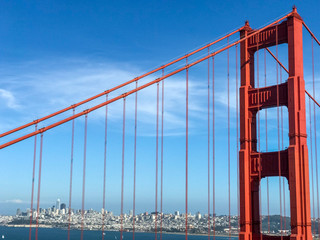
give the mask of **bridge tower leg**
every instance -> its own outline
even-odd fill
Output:
[[[239,240],[269,239],[312,240],[311,228],[310,207],[309,172],[306,127],[305,94],[305,84],[303,74],[302,19],[294,8],[291,16],[281,23],[266,29],[241,42],[240,50],[241,60],[240,113],[240,149],[239,153],[240,209],[240,227]],[[290,194],[291,229],[291,236],[276,237],[261,234],[259,195],[260,178],[280,175],[288,179]],[[256,119],[257,112],[263,109],[285,105],[288,109],[289,127],[289,148],[278,152],[258,152],[257,148]],[[285,83],[261,88],[255,88],[254,57],[257,50],[284,43],[288,45],[289,78]],[[239,36],[243,38],[258,31],[251,29],[247,22]]]

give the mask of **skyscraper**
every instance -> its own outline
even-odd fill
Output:
[[[58,198],[56,202],[56,209],[60,209],[60,199]]]
[[[62,209],[66,209],[66,204],[65,203],[61,203],[60,207],[61,211]]]

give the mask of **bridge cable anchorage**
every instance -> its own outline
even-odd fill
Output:
[[[187,240],[188,238],[188,113],[189,109],[188,108],[189,88],[189,76],[188,58],[186,58],[186,167],[185,171],[186,171],[185,196],[185,208],[186,212],[185,219],[185,239]]]
[[[212,58],[212,157],[213,155],[212,162],[212,166],[213,178],[212,176],[213,181],[212,185],[213,191],[213,210],[212,208],[213,216],[213,240],[215,240],[215,198],[215,105],[214,92],[215,88],[214,81],[214,55]]]
[[[46,127],[42,128],[42,132],[46,131],[65,123],[72,120],[72,119],[77,118],[84,115],[89,112],[94,111],[106,105],[116,101],[120,99],[130,95],[147,87],[163,80],[173,75],[183,71],[191,67],[196,65],[201,62],[222,52],[238,44],[259,33],[269,27],[281,21],[290,16],[291,16],[292,12],[273,22],[253,33],[227,46],[202,58],[197,60],[192,63],[180,68],[162,77],[145,84],[136,89],[131,90],[126,93],[109,100],[108,102],[104,102],[88,109],[87,108],[87,112],[82,112],[78,113],[73,116],[64,119],[54,123]],[[39,131],[35,131],[1,145],[0,144],[0,149],[1,149],[16,143],[31,137],[41,132]],[[1,134],[0,137],[5,135]],[[107,92],[111,92],[111,88],[110,90]],[[106,92],[102,93],[106,95]],[[133,80],[136,81],[136,79]],[[117,86],[118,87],[121,85]],[[14,131],[16,130],[11,130]]]
[[[104,159],[103,178],[103,190],[102,211],[103,209],[102,218],[102,240],[104,240],[104,232],[105,220],[106,208],[105,204],[106,188],[106,168],[107,152],[107,148],[108,126],[108,105],[106,105],[105,110],[105,127],[104,146]],[[106,94],[106,101],[108,101],[108,94]]]
[[[69,196],[69,200],[68,217],[68,240],[70,240],[70,236],[71,220],[71,209],[72,195],[72,191],[73,169],[73,165],[74,147],[74,133],[75,123],[75,119],[72,120],[72,125],[71,142],[71,151],[70,168],[70,179]],[[73,108],[73,116],[75,113],[75,108]]]
[[[208,182],[208,193],[207,191],[208,197],[208,207],[207,205],[208,213],[208,220],[207,218],[208,224],[208,240],[210,240],[210,58],[208,58],[208,64],[207,69],[208,73],[207,86],[207,127],[207,158],[208,162],[207,164],[208,170],[207,168]],[[208,50],[208,56],[210,52],[210,51],[209,47]]]
[[[133,237],[132,235],[133,240],[135,240],[135,222],[136,214],[135,212],[136,208],[135,204],[136,206],[136,163],[137,157],[136,159],[137,153],[137,110],[138,96],[138,92],[136,92],[135,95],[135,113],[134,138],[134,162],[133,185]],[[136,81],[136,89],[138,86],[138,81]]]
[[[83,165],[83,178],[82,195],[82,201],[81,218],[81,240],[83,240],[84,226],[84,213],[85,195],[85,185],[86,167],[86,163],[87,145],[87,122],[88,116],[86,113],[85,117],[85,121],[84,136],[84,148]]]
[[[269,179],[270,178],[266,177],[267,183],[267,205],[268,223],[268,232],[270,235],[270,219],[269,196]],[[268,152],[268,133],[267,120],[268,118],[267,109],[265,109],[265,124],[266,140],[266,152]],[[267,87],[267,74],[266,53],[266,49],[264,49],[264,79],[265,87]]]
[[[283,231],[282,220],[282,199],[281,180],[281,166],[280,147],[280,123],[279,100],[279,74],[278,63],[276,63],[276,67],[277,91],[277,121],[278,139],[278,167],[279,181],[279,185],[280,211],[280,224],[281,236],[281,240],[283,239],[283,234],[282,229]],[[278,26],[276,26],[276,56],[278,60]]]
[[[157,94],[156,99],[157,97],[156,110],[156,171],[155,175],[156,179],[155,184],[155,240],[157,240],[157,228],[158,212],[157,214],[158,208],[158,164],[159,146],[159,83],[157,83]]]
[[[316,174],[316,180],[317,198],[317,210],[318,228],[318,232],[320,235],[320,227],[319,214],[320,216],[319,209],[319,186],[318,173],[317,148],[317,129],[316,127],[317,123],[316,118],[315,103],[313,103],[313,107],[314,125],[314,129],[315,155]],[[315,80],[314,61],[314,53],[313,38],[311,43],[312,45],[312,70],[313,88],[313,95],[314,99],[316,98],[315,85]]]
[[[236,45],[236,123],[237,121],[236,130],[236,135],[237,153],[237,210],[238,224],[237,229],[238,227],[238,232],[240,232],[240,191],[239,187],[240,189],[239,183],[240,185],[239,178],[239,92],[238,87],[239,89],[238,68],[238,45]]]
[[[314,176],[313,171],[314,173],[313,166],[313,149],[312,132],[312,119],[311,114],[312,116],[311,104],[311,100],[309,97],[309,121],[310,139],[310,158],[311,172],[312,196],[312,218],[313,222],[311,226],[312,226],[313,230],[313,234],[315,235],[316,234],[315,227],[315,206],[314,202],[315,198],[314,193]]]
[[[230,184],[231,186],[230,179],[230,73],[229,54],[229,48],[227,51],[227,75],[228,101],[228,211],[229,217],[228,215],[229,225],[229,240],[231,239],[231,205],[230,200],[231,202],[230,193],[231,195]],[[228,45],[229,43],[229,36],[227,39]]]
[[[124,96],[123,101],[123,128],[122,145],[122,164],[121,181],[121,214],[120,219],[121,223],[120,230],[120,240],[124,239],[123,238],[123,204],[124,186],[124,167],[125,149],[125,123],[126,113],[125,115],[126,109],[126,99]]]
[[[239,32],[242,28],[242,27],[206,45],[195,50],[190,53],[176,59],[155,69],[148,72],[142,75],[137,77],[117,86],[96,95],[90,98],[89,98],[58,111],[44,117],[28,123],[17,128],[11,130],[4,133],[0,134],[0,138],[21,130],[36,124],[63,113],[74,108],[82,105],[110,93],[137,81],[141,79],[166,68],[174,64],[207,48],[225,39],[229,36],[231,36]]]
[[[30,213],[31,213],[30,218],[29,237],[29,240],[31,240],[32,233],[32,229],[33,211],[33,207],[34,189],[35,171],[36,158],[37,140],[37,135],[35,135],[34,140],[34,148],[33,165],[32,182],[31,198],[31,202]],[[35,127],[35,131],[37,131],[38,124],[36,122]]]
[[[38,240],[38,234],[39,222],[39,218],[40,200],[40,193],[41,179],[42,161],[43,143],[43,133],[41,133],[40,140],[40,150],[39,165],[38,186],[37,203],[37,210],[36,223],[35,240]]]
[[[260,83],[259,72],[260,74],[259,67],[260,67],[259,60],[259,47],[257,42],[257,52],[256,50],[257,58],[257,88],[258,102],[257,100],[258,106],[258,148],[259,167],[259,173],[258,171],[259,177],[258,175],[259,181],[259,217],[260,225],[259,223],[260,238],[261,240],[263,239],[262,230],[262,216],[261,211],[262,213],[261,194],[261,165],[262,167],[261,160],[261,145],[260,136],[261,138],[260,129]]]
[[[163,141],[164,143],[163,138],[164,118],[164,79],[162,82],[162,91],[161,106],[162,110],[161,111],[161,194],[160,209],[161,213],[160,220],[160,240],[162,240],[162,234],[163,216]],[[162,71],[162,77],[164,74],[164,68]]]

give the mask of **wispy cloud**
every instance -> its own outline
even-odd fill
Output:
[[[9,199],[11,200],[7,200],[3,201],[3,203],[7,203],[18,204],[22,204],[26,202],[20,199]]]
[[[106,63],[102,63],[92,62],[88,60],[61,59],[57,59],[53,61],[37,61],[20,63],[14,69],[2,67],[5,71],[1,77],[4,83],[4,89],[0,90],[0,97],[5,99],[11,114],[15,114],[15,121],[1,120],[6,128],[11,127],[15,127],[25,122],[31,121],[80,101],[118,85],[131,79],[141,74],[141,71],[134,66],[128,64]],[[166,117],[165,122],[166,129],[177,130],[170,134],[178,134],[185,123],[185,78],[171,77],[165,81],[164,113]],[[155,124],[156,112],[157,97],[156,99],[156,85],[155,85],[138,92],[138,111],[139,122],[146,124]],[[191,122],[190,126],[192,129],[192,119],[199,119],[202,115],[198,113],[204,112],[206,108],[203,103],[206,86],[194,80],[190,80],[189,87],[190,99],[192,99],[189,105]],[[110,105],[111,109],[109,119],[120,119],[122,115],[122,101],[118,101]],[[134,97],[128,97],[127,106],[127,116],[129,119],[134,117]],[[128,91],[134,88],[136,84],[132,84],[110,94],[109,99]],[[77,109],[81,111],[105,100],[104,97]],[[139,82],[139,86],[158,77],[159,76],[150,76]],[[100,118],[104,117],[104,112],[102,109],[94,115],[94,118]],[[161,85],[160,87],[159,96],[161,104]]]
[[[5,104],[8,108],[15,109],[19,107],[18,103],[17,105],[16,103],[16,99],[12,92],[9,91],[4,89],[0,89],[0,97],[3,101],[4,99]]]

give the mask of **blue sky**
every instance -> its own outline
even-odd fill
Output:
[[[320,37],[318,9],[319,1],[313,1],[215,1],[121,1],[2,1],[0,11],[0,74],[1,84],[0,91],[1,107],[0,131],[5,131],[48,114],[129,80],[216,39],[242,26],[247,19],[253,28],[258,28],[288,13],[295,3],[305,22]],[[165,80],[164,165],[164,212],[177,210],[184,211],[185,125],[185,72]],[[189,203],[191,212],[207,212],[207,61],[190,70],[190,174]],[[156,86],[152,86],[139,93],[137,163],[137,212],[154,211],[155,158]],[[0,173],[0,187],[2,191],[0,198],[0,213],[14,213],[17,207],[24,209],[30,205],[30,198],[33,150],[33,138],[0,151],[2,166]],[[57,197],[68,204],[71,132],[71,123],[59,127],[44,134],[43,168],[41,187],[41,206],[46,207],[53,205]],[[227,77],[226,52],[216,57],[216,97],[216,214],[227,214],[227,152],[226,121]],[[104,134],[104,109],[89,114],[86,196],[86,208],[102,209],[103,148]],[[109,106],[108,156],[107,171],[107,209],[116,213],[120,211],[121,150],[122,124],[122,101]],[[134,128],[134,96],[129,96],[127,102],[125,169],[125,211],[132,209],[133,138]],[[231,185],[232,213],[236,215],[236,136],[235,105],[235,47],[230,52],[231,110]],[[75,123],[76,127],[73,200],[72,205],[76,208],[81,208],[83,145],[84,120],[79,118]],[[305,75],[307,89],[311,90],[311,58],[310,37],[305,33]],[[269,148],[277,151],[276,110],[269,110]],[[271,213],[279,214],[278,193],[278,179],[272,179]],[[275,83],[275,62],[268,56],[267,77],[270,85]],[[284,108],[284,147],[288,146],[287,135],[286,112]],[[280,58],[286,65],[286,46],[280,46]],[[265,211],[265,180],[262,184],[262,204]],[[2,143],[32,130],[28,129],[19,134],[2,139]],[[315,47],[316,69],[319,64],[319,47]],[[261,135],[264,139],[264,112],[261,116]],[[129,86],[111,95],[116,96],[134,87]],[[146,78],[141,84],[159,77],[159,73]],[[63,117],[58,117],[41,124],[41,128]],[[80,111],[104,100],[100,99],[79,109]],[[265,151],[265,142],[261,139],[261,150]],[[260,65],[260,79],[263,79],[263,71]],[[263,50],[258,57],[263,63]],[[320,72],[316,70],[317,85]],[[184,63],[179,63],[168,70],[178,67]],[[283,81],[288,76],[283,72]],[[70,112],[62,116],[70,116]]]

